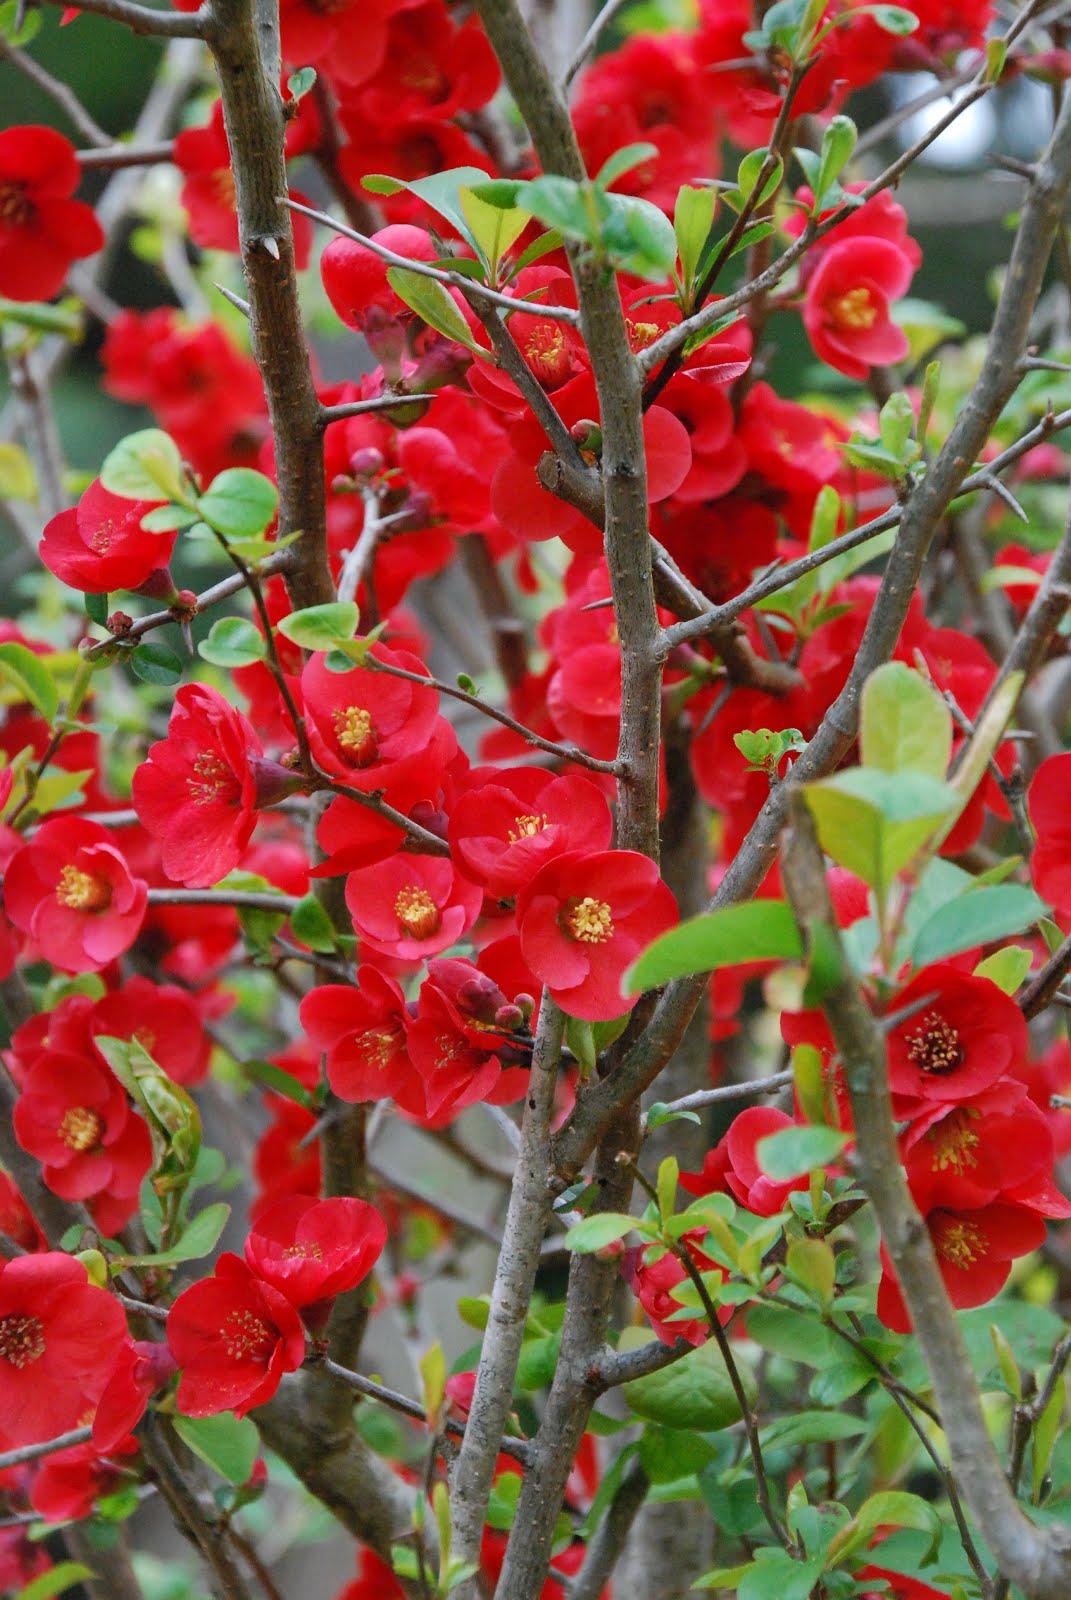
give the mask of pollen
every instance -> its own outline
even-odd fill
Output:
[[[393,1056],[396,1042],[394,1033],[384,1030],[371,1029],[355,1036],[354,1047],[365,1062],[380,1071],[384,1071]]]
[[[926,1137],[932,1148],[931,1159],[931,1169],[935,1172],[952,1171],[960,1175],[977,1167],[979,1163],[977,1148],[980,1142],[979,1137],[970,1126],[970,1122],[977,1114],[969,1108],[963,1107],[953,1112],[938,1125],[930,1130]]]
[[[922,1017],[922,1026],[907,1038],[907,1053],[910,1060],[924,1072],[936,1075],[949,1075],[964,1063],[965,1054],[958,1031],[936,1011],[929,1011]]]
[[[95,1110],[82,1106],[73,1106],[65,1112],[57,1130],[57,1136],[72,1150],[79,1153],[86,1153],[99,1145],[104,1126],[103,1120]]]
[[[863,285],[851,290],[831,303],[829,309],[832,319],[838,326],[855,330],[865,330],[872,327],[878,316],[878,309],[872,302],[869,290]]]
[[[427,890],[423,887],[407,886],[400,890],[395,902],[395,914],[403,932],[416,941],[432,937],[441,928],[441,915],[438,907]]]
[[[196,757],[193,764],[194,778],[187,779],[187,788],[194,805],[204,805],[217,800],[229,788],[233,789],[235,784],[234,775],[228,765],[219,755],[209,752],[203,752]]]
[[[590,896],[569,900],[559,920],[563,929],[570,937],[579,942],[597,944],[605,943],[613,936],[614,928],[610,906]]]
[[[110,549],[115,524],[114,520],[109,518],[102,521],[94,530],[88,541],[89,548],[96,554],[103,555]]]
[[[70,909],[89,912],[105,910],[111,902],[111,889],[107,881],[72,865],[67,865],[61,871],[55,892],[57,903]]]
[[[988,1241],[981,1229],[969,1223],[954,1222],[940,1232],[934,1242],[938,1254],[956,1268],[965,1271],[988,1253]]]
[[[37,1360],[44,1354],[46,1346],[43,1327],[40,1319],[32,1315],[10,1314],[0,1318],[0,1356],[17,1369],[25,1368]]]
[[[323,1251],[319,1243],[313,1240],[308,1240],[292,1245],[284,1249],[282,1253],[284,1259],[307,1259],[322,1261],[323,1257]]]
[[[542,323],[525,343],[524,352],[527,363],[537,375],[549,381],[559,377],[567,370],[569,357],[564,334],[558,325]]]
[[[374,761],[378,752],[371,714],[361,706],[353,705],[336,709],[333,717],[336,736],[339,746],[354,766],[361,767],[369,765]]]
[[[0,222],[15,227],[25,226],[31,222],[35,213],[35,206],[27,194],[24,184],[17,182],[9,182],[0,186]]]
[[[228,1355],[235,1360],[267,1360],[271,1355],[276,1343],[276,1336],[266,1323],[251,1310],[242,1309],[230,1312],[224,1320],[221,1330],[221,1336]]]
[[[514,817],[514,828],[509,831],[507,836],[510,843],[515,843],[524,838],[535,836],[548,826],[548,818],[545,814],[527,814]]]

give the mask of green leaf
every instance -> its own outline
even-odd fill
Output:
[[[821,1370],[840,1360],[843,1347],[830,1330],[823,1326],[814,1313],[803,1308],[797,1311],[774,1305],[757,1305],[747,1311],[748,1336],[761,1347],[786,1358]]]
[[[1016,945],[1009,945],[980,961],[973,969],[973,975],[989,978],[1006,994],[1011,995],[1017,991],[1025,980],[1031,968],[1033,957],[1029,949]]]
[[[695,1111],[671,1111],[667,1109],[667,1103],[657,1102],[651,1106],[647,1113],[647,1126],[649,1130],[677,1120],[688,1120],[697,1124],[701,1124],[701,1118]]]
[[[195,1419],[176,1412],[172,1419],[175,1430],[190,1449],[216,1472],[237,1487],[247,1483],[253,1471],[259,1451],[259,1436],[255,1425],[249,1417],[238,1419],[231,1411]]]
[[[63,1561],[52,1567],[19,1590],[13,1600],[51,1600],[75,1585],[97,1576],[95,1570],[76,1561]]]
[[[660,1217],[664,1227],[674,1215],[679,1175],[679,1165],[674,1156],[667,1156],[660,1164],[657,1176],[656,1187]]]
[[[631,1231],[642,1227],[639,1220],[628,1215],[610,1212],[605,1212],[583,1218],[570,1229],[565,1237],[565,1245],[569,1250],[579,1253],[593,1253],[622,1238]],[[648,1227],[642,1228],[649,1234],[653,1231]]]
[[[329,953],[337,948],[336,932],[327,911],[319,898],[311,892],[301,899],[290,915],[291,931],[298,942],[315,951]]]
[[[486,260],[492,278],[497,278],[499,260],[512,246],[524,231],[530,219],[530,214],[517,206],[505,208],[493,204],[475,193],[472,188],[461,188],[459,200],[477,245]]]
[[[767,1177],[779,1182],[785,1182],[826,1166],[837,1159],[852,1136],[838,1129],[817,1125],[800,1125],[784,1129],[757,1142],[755,1152],[760,1169]]]
[[[239,467],[227,469],[219,473],[197,501],[197,509],[204,520],[225,537],[242,539],[256,537],[266,530],[275,516],[278,500],[278,489],[265,475],[252,469]]]
[[[870,13],[881,28],[899,37],[904,37],[914,32],[919,26],[919,19],[915,14],[905,8],[893,5],[880,4],[858,8],[861,13]]]
[[[825,1311],[832,1304],[836,1267],[835,1258],[831,1247],[824,1239],[810,1237],[791,1241],[786,1252],[786,1265],[789,1273],[803,1288],[809,1292]]]
[[[252,1059],[241,1063],[242,1071],[246,1076],[288,1099],[308,1109],[313,1107],[313,1096],[298,1079],[288,1072],[268,1060]]]
[[[913,464],[919,452],[913,446],[913,435],[915,424],[915,413],[908,395],[903,391],[897,391],[891,395],[882,407],[879,416],[879,433],[884,448],[906,465]]]
[[[884,896],[897,873],[907,867],[958,804],[952,786],[922,772],[885,772],[876,768],[853,768],[806,787],[805,796],[816,822],[820,841],[826,853]]]
[[[867,1432],[870,1425],[864,1418],[849,1416],[837,1410],[802,1410],[777,1419],[761,1430],[760,1438],[764,1449],[790,1449],[814,1443],[823,1443],[857,1437]]]
[[[960,756],[957,771],[949,780],[957,798],[956,808],[943,822],[934,845],[936,850],[950,832],[985,773],[989,762],[1000,743],[1018,700],[1025,678],[1024,672],[1018,671],[1009,674],[975,723],[974,730]]]
[[[103,626],[107,619],[109,607],[107,594],[92,594],[86,593],[83,598],[86,613],[90,620],[99,626]]]
[[[0,441],[0,499],[17,500],[33,503],[37,497],[36,476],[31,458],[22,446],[12,441]]]
[[[677,244],[673,226],[663,212],[650,202],[636,197],[614,193],[601,196],[610,209],[610,215],[601,228],[600,236],[603,247],[620,270],[631,273],[648,281],[660,283],[671,277],[677,257]]]
[[[658,147],[650,142],[636,142],[617,150],[606,160],[593,180],[597,188],[609,189],[616,180],[630,170],[658,156]]]
[[[822,198],[837,180],[853,154],[858,136],[857,128],[851,118],[844,115],[836,115],[830,120],[823,133],[815,193],[816,205],[820,206]]]
[[[639,1443],[639,1459],[652,1484],[669,1484],[693,1477],[718,1457],[716,1447],[691,1431],[665,1428],[650,1422],[645,1427]]]
[[[348,644],[353,638],[359,622],[359,606],[353,601],[336,601],[302,609],[282,618],[277,625],[278,630],[285,637],[302,648],[314,651],[327,651],[341,644]]]
[[[0,678],[14,686],[21,697],[26,699],[49,723],[56,717],[59,699],[57,686],[45,663],[47,659],[36,654],[20,643],[12,641],[0,643]]]
[[[227,617],[218,620],[213,624],[207,637],[198,646],[198,654],[205,660],[222,668],[240,668],[264,659],[266,651],[265,641],[251,620],[240,617]]]
[[[752,1570],[753,1563],[748,1562],[734,1567],[723,1567],[710,1570],[692,1583],[691,1588],[695,1590],[706,1589],[721,1589],[735,1591],[741,1578]]]
[[[730,1378],[715,1341],[711,1339],[668,1366],[624,1385],[623,1392],[626,1402],[637,1415],[666,1427],[705,1432],[719,1431],[739,1420],[742,1414]],[[750,1367],[738,1350],[735,1355],[746,1398],[753,1404],[757,1394],[756,1382]],[[622,1338],[621,1347],[625,1348],[648,1342],[645,1330],[630,1330]]]
[[[563,235],[594,243],[596,219],[585,200],[584,186],[570,179],[551,173],[521,184],[517,192],[517,201],[536,218]]]
[[[110,492],[126,498],[147,500],[182,499],[185,489],[181,452],[168,434],[158,429],[145,429],[128,436],[118,443],[105,459],[100,472],[101,484]]]
[[[1009,1391],[1017,1401],[1022,1400],[1022,1382],[1020,1372],[1007,1338],[997,1325],[994,1324],[989,1328],[1002,1378]]]
[[[939,907],[918,930],[912,949],[913,963],[919,967],[926,966],[968,949],[998,941],[1028,929],[1038,918],[1047,914],[1049,909],[1032,889],[1015,883],[970,890]]]
[[[950,759],[953,729],[950,711],[936,690],[919,673],[894,660],[879,667],[867,680],[862,693],[860,739],[862,765],[890,772],[915,771],[943,780]]]
[[[164,533],[192,526],[200,520],[198,513],[173,504],[154,507],[142,517],[140,526],[144,531],[152,533]]]
[[[435,279],[408,269],[390,267],[387,272],[388,282],[398,295],[424,322],[447,338],[475,352],[486,354],[474,339],[465,320],[446,287]]]
[[[33,41],[42,24],[42,16],[36,8],[24,9],[20,0],[4,0],[0,7],[0,36],[9,44],[16,47],[23,48]],[[24,1600],[24,1596],[20,1595],[19,1600]],[[31,1600],[39,1600],[35,1595]]]
[[[759,207],[775,193],[783,178],[784,164],[780,154],[776,157],[772,168],[763,182],[761,193],[754,194],[760,175],[769,154],[768,148],[760,148],[746,154],[739,165],[737,180],[740,206],[754,196],[754,206]]]
[[[623,992],[633,995],[683,976],[761,960],[800,960],[804,948],[791,909],[784,901],[760,900],[725,908],[689,919],[651,943],[626,972],[622,981]]]
[[[488,174],[483,170],[468,165],[442,171],[423,178],[407,181],[380,174],[371,174],[362,178],[362,187],[372,193],[389,196],[404,190],[414,195],[450,222],[455,230],[476,249],[476,241],[471,232],[460,198],[461,189],[466,188],[481,190],[488,182]]]
[[[171,647],[157,640],[150,640],[140,644],[126,657],[135,676],[150,684],[171,686],[181,680],[184,670],[182,661]]]
[[[684,185],[678,193],[674,213],[674,230],[681,269],[681,277],[685,288],[690,290],[695,282],[701,257],[712,230],[717,204],[717,192],[711,187],[695,187]]]
[[[942,1525],[935,1507],[919,1496],[901,1491],[881,1491],[868,1497],[847,1527],[841,1530],[830,1546],[829,1555],[831,1564],[864,1545],[868,1545],[878,1529],[885,1527],[910,1528],[926,1534],[930,1540],[930,1553],[936,1553],[942,1537]]]
[[[1033,1499],[1035,1504],[1041,1503],[1042,1493],[1063,1415],[1065,1396],[1065,1379],[1062,1373],[1054,1385],[1053,1391],[1034,1428],[1031,1439],[1031,1462]]]
[[[216,1202],[203,1208],[190,1223],[176,1243],[164,1251],[149,1255],[119,1257],[112,1263],[113,1271],[129,1266],[145,1266],[160,1267],[203,1258],[210,1253],[217,1243],[230,1214],[231,1207],[223,1202]]]
[[[820,1555],[803,1561],[796,1561],[780,1551],[773,1551],[769,1560],[756,1562],[741,1580],[737,1593],[737,1600],[808,1600],[822,1572],[823,1560]]]
[[[304,66],[287,77],[287,89],[292,103],[296,104],[312,89],[316,81],[317,75],[315,68]]]

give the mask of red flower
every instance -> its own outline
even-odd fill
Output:
[[[136,1210],[139,1187],[153,1160],[148,1125],[130,1108],[125,1091],[108,1068],[89,1057],[48,1050],[40,1055],[24,1080],[14,1112],[14,1127],[19,1144],[43,1163],[43,1178],[53,1191],[68,1200],[81,1200],[103,1193],[129,1216]]]
[[[954,1105],[937,1121],[928,1122],[923,1129],[909,1128],[900,1141],[907,1178],[915,1203],[924,1214],[938,1207],[973,1211],[999,1198],[1032,1204],[1028,1197],[1039,1184],[1051,1179],[1055,1157],[1054,1137],[1042,1113],[1026,1098],[1007,1114],[968,1104]]]
[[[312,1045],[327,1055],[327,1077],[333,1091],[344,1101],[356,1103],[392,1097],[404,1110],[417,1117],[425,1115],[424,1085],[409,1059],[406,1035],[407,1018],[405,997],[396,981],[365,961],[360,966],[357,988],[346,985],[322,985],[301,1000],[300,1021]]]
[[[1043,760],[1030,785],[1028,799],[1030,817],[1037,834],[1037,843],[1029,861],[1036,890],[1061,913],[1071,913],[1071,810],[1067,803],[1071,774],[1071,754],[1059,754]]]
[[[156,1342],[129,1341],[118,1353],[99,1401],[93,1420],[93,1448],[99,1455],[110,1454],[132,1431],[144,1413],[150,1396],[168,1384],[177,1369],[167,1345]]]
[[[388,26],[387,44],[382,62],[349,100],[370,123],[380,127],[403,126],[423,117],[444,123],[459,111],[475,111],[493,97],[501,79],[498,63],[476,16],[457,26],[443,0],[426,0],[425,4],[397,6]]]
[[[147,903],[147,884],[133,877],[110,835],[101,825],[74,817],[58,817],[48,821],[10,859],[4,881],[4,903],[12,922],[33,938],[45,959],[66,972],[97,971],[131,946],[141,926]]]
[[[174,141],[173,160],[185,179],[180,199],[187,212],[190,238],[200,247],[238,253],[239,239],[234,183],[229,146],[224,126],[222,101],[216,101],[207,125],[181,131]],[[308,265],[313,233],[311,221],[299,213],[291,213],[296,268],[301,271]],[[306,200],[305,196],[293,191],[293,199]]]
[[[370,1273],[386,1242],[387,1228],[380,1214],[365,1201],[349,1198],[318,1199],[294,1194],[262,1213],[245,1244],[246,1264],[257,1277],[276,1289],[296,1308],[308,1307],[354,1289]]]
[[[684,1267],[674,1254],[656,1244],[643,1247],[638,1251],[626,1253],[625,1275],[644,1310],[658,1338],[665,1344],[672,1344],[681,1337],[696,1346],[706,1343],[711,1331],[707,1316],[669,1322],[670,1317],[682,1310],[682,1303],[672,1295],[672,1290],[689,1279]],[[717,1264],[698,1247],[698,1241],[705,1236],[705,1230],[699,1229],[682,1235],[681,1240],[695,1265],[703,1272],[718,1270]],[[726,1306],[719,1314],[719,1321],[726,1322],[733,1308]]]
[[[808,283],[803,314],[804,325],[817,356],[850,378],[865,380],[873,366],[890,364],[908,355],[907,335],[889,319],[889,303],[907,292],[914,270],[907,254],[885,238],[857,237],[834,243],[826,251]]]
[[[302,691],[312,751],[322,766],[351,785],[368,791],[384,789],[390,782],[396,762],[424,751],[438,714],[438,690],[364,666],[340,673],[329,671],[322,653],[311,658],[302,675]],[[376,644],[369,653],[370,658],[424,676],[427,670],[417,656]]]
[[[776,1182],[763,1175],[756,1156],[757,1141],[793,1125],[793,1118],[772,1107],[751,1107],[738,1114],[723,1139],[707,1154],[701,1173],[680,1173],[681,1186],[694,1196],[716,1192],[729,1193],[747,1210],[758,1216],[772,1216],[781,1211],[789,1194],[795,1190],[807,1190],[809,1181],[807,1176],[788,1182]]]
[[[321,1186],[321,1162],[319,1142],[315,1134],[316,1115],[304,1106],[280,1094],[266,1093],[263,1106],[272,1120],[258,1141],[253,1157],[253,1172],[258,1188],[250,1210],[255,1219],[278,1200],[290,1194],[319,1193]],[[308,1090],[315,1088],[319,1077],[318,1069],[303,1048],[272,1057],[274,1063],[295,1077]]]
[[[940,964],[921,970],[886,1008],[894,1013],[930,996],[934,998],[890,1032],[888,1039],[888,1075],[896,1112],[901,1117],[914,1116],[931,1102],[960,1102],[974,1098],[1009,1072],[1027,1056],[1027,1029],[1020,1008],[988,978],[969,976],[950,964]]]
[[[1044,1218],[1025,1206],[998,1202],[976,1210],[935,1209],[925,1219],[941,1274],[953,1306],[962,1309],[978,1306],[993,1298],[1007,1281],[1012,1261],[1038,1248],[1047,1236]],[[877,1313],[884,1324],[894,1332],[911,1332],[911,1321],[895,1274],[883,1246],[882,1253],[883,1274],[878,1290]]]
[[[62,288],[72,261],[94,254],[104,245],[104,234],[90,206],[71,198],[81,176],[74,146],[55,130],[42,126],[19,126],[0,131],[0,295],[19,301],[49,300]]]
[[[254,830],[257,793],[254,763],[262,757],[262,744],[248,720],[213,688],[197,683],[178,688],[165,740],[154,744],[132,778],[133,803],[144,826],[161,841],[163,867],[168,877],[194,888],[214,885],[237,865]]]
[[[207,1416],[230,1410],[240,1417],[273,1396],[284,1373],[299,1369],[305,1357],[305,1333],[297,1311],[277,1289],[255,1277],[241,1257],[226,1252],[219,1258],[213,1277],[194,1284],[180,1295],[169,1312],[166,1338],[181,1371],[177,1400],[179,1411],[190,1416]]]
[[[344,896],[353,920],[355,932],[368,950],[411,962],[434,956],[459,940],[475,922],[482,907],[483,892],[456,872],[450,859],[410,854],[397,854],[371,867],[348,874]]]
[[[550,858],[575,850],[600,851],[610,847],[613,820],[603,794],[593,782],[579,775],[557,776],[541,768],[519,768],[512,771],[478,770],[468,774],[471,786],[456,803],[450,816],[449,844],[467,873],[498,896],[510,897],[527,884]]]
[[[177,533],[152,534],[141,527],[143,516],[162,502],[133,500],[109,493],[97,479],[83,492],[77,507],[59,513],[46,524],[39,551],[43,564],[64,583],[85,593],[102,594],[119,590],[134,590],[146,582],[154,572],[167,566]]]
[[[508,1030],[496,1025],[496,1017],[508,1002],[497,985],[466,960],[446,959],[429,962],[427,980],[421,985],[415,1017],[408,1023],[407,1036],[412,1063],[425,1079],[427,1117],[440,1121],[479,1101],[499,1104],[520,1098],[527,1082],[527,1072],[515,1068],[505,1072],[500,1056],[511,1048]]]
[[[85,1266],[65,1254],[48,1251],[0,1262],[0,1440],[8,1447],[46,1440],[78,1425],[87,1409],[95,1405],[105,1385],[117,1349],[127,1334],[125,1316],[117,1301],[104,1290],[89,1284]]]
[[[209,1070],[211,1043],[195,1001],[186,990],[170,984],[157,984],[139,975],[127,980],[121,989],[104,997],[93,1006],[90,1024],[92,1033],[137,1040],[174,1082],[185,1085],[201,1082]]]
[[[591,854],[575,852],[550,861],[518,897],[517,919],[524,958],[559,1006],[570,1015],[591,1021],[615,1019],[630,1008],[619,987],[625,970],[647,944],[678,921],[676,902],[653,861],[637,852],[612,850]]]

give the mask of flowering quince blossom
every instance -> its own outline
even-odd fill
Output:
[[[45,1180],[54,1192],[74,1201],[104,1193],[112,1213],[122,1210],[121,1226],[136,1209],[139,1187],[153,1160],[148,1124],[130,1109],[125,1091],[108,1068],[84,1056],[46,1049],[38,1056],[23,1081],[14,1114],[15,1133],[21,1147],[40,1159]]]
[[[404,1110],[419,1119],[425,1112],[424,1084],[409,1058],[407,1039],[408,1014],[404,995],[397,981],[366,960],[361,963],[357,985],[320,985],[304,997],[300,1007],[300,1021],[311,1043],[326,1055],[327,1079],[334,1093],[349,1103],[375,1101],[390,1096]]]
[[[705,1315],[693,1319],[667,1320],[682,1309],[681,1302],[674,1298],[672,1290],[690,1280],[682,1263],[673,1253],[656,1244],[625,1252],[623,1259],[624,1274],[660,1341],[669,1345],[682,1338],[696,1347],[710,1338],[711,1329]],[[703,1273],[720,1271],[718,1264],[699,1247],[706,1230],[698,1229],[682,1235],[681,1241],[696,1267]],[[719,1312],[719,1320],[724,1323],[732,1315],[732,1307],[725,1306]]]
[[[1048,757],[1039,767],[1030,785],[1028,799],[1030,817],[1037,834],[1037,844],[1029,862],[1036,890],[1061,913],[1071,913],[1071,815],[1067,804],[1068,786],[1071,781],[1071,753]]]
[[[541,769],[518,769],[500,774],[491,769],[474,769],[467,776],[468,789],[456,801],[450,816],[449,842],[468,875],[496,894],[509,897],[521,890],[549,858],[576,850],[603,851],[611,844],[612,818],[600,789],[586,778],[575,774],[558,777]]]
[[[701,1173],[681,1173],[680,1182],[687,1191],[698,1196],[718,1192],[731,1194],[747,1211],[760,1216],[773,1216],[782,1210],[789,1194],[808,1188],[807,1176],[787,1182],[775,1182],[765,1176],[759,1165],[755,1148],[758,1141],[794,1125],[792,1117],[772,1107],[750,1107],[738,1114],[724,1137],[706,1156]]]
[[[155,743],[134,776],[133,801],[143,825],[161,841],[163,867],[168,876],[193,888],[215,884],[238,864],[256,825],[256,806],[273,802],[300,785],[300,778],[265,760],[260,740],[248,720],[215,690],[200,683],[178,689],[166,739]]]
[[[90,594],[105,594],[117,590],[136,590],[167,564],[178,533],[153,534],[142,529],[143,517],[162,502],[132,500],[109,493],[97,479],[84,491],[76,508],[60,512],[46,524],[39,552],[44,565],[67,585]],[[163,573],[167,588],[174,589]]]
[[[307,1316],[310,1309],[356,1287],[370,1273],[386,1242],[387,1227],[379,1213],[364,1201],[346,1197],[319,1200],[314,1196],[293,1195],[277,1203],[261,1215],[245,1243],[245,1261],[256,1277],[281,1293]]]
[[[18,301],[49,300],[61,290],[72,262],[95,253],[104,246],[104,234],[91,207],[71,197],[82,176],[73,145],[57,131],[44,126],[18,126],[0,131],[0,295]]]
[[[889,1009],[899,1011],[933,994],[932,1001],[889,1032],[889,1083],[896,1113],[901,1116],[916,1115],[932,1102],[962,1102],[991,1087],[1028,1053],[1026,1027],[1020,1008],[988,978],[970,976],[944,963],[921,970],[897,996]]]
[[[405,961],[418,961],[437,954],[453,944],[474,924],[482,906],[482,891],[456,871],[450,859],[399,853],[375,866],[348,874],[344,896],[358,937],[369,951]]]
[[[416,1010],[407,1023],[407,1046],[412,1063],[424,1078],[427,1115],[436,1123],[479,1101],[491,1104],[508,1103],[524,1095],[528,1072],[516,1067],[503,1070],[504,1058],[521,1059],[510,1039],[510,1026],[521,1020],[521,1012],[509,1003],[497,985],[466,960],[442,959],[428,962],[428,977],[420,988]]]
[[[983,1304],[996,1295],[1008,1278],[1013,1260],[1038,1248],[1047,1236],[1044,1218],[1027,1206],[998,1202],[974,1210],[935,1209],[924,1218],[943,1281],[953,1305],[961,1310]],[[883,1245],[882,1251],[883,1273],[878,1291],[877,1312],[883,1323],[894,1332],[909,1333],[912,1324],[896,1277]]]
[[[4,905],[11,922],[31,936],[44,957],[67,972],[92,972],[100,969],[132,945],[141,926],[147,905],[147,884],[133,875],[105,827],[76,817],[58,817],[48,821],[10,858],[4,880]]]
[[[126,1335],[126,1317],[115,1298],[90,1283],[83,1263],[58,1252],[46,1251],[0,1262],[0,1438],[5,1448],[45,1440],[79,1425],[84,1413],[96,1404],[106,1384],[114,1354]]]
[[[240,1257],[226,1252],[217,1261],[214,1275],[190,1286],[176,1299],[167,1319],[167,1341],[181,1372],[177,1398],[178,1409],[188,1416],[211,1416],[230,1409],[239,1417],[271,1398],[284,1374],[300,1367],[306,1355],[305,1334],[298,1312],[281,1291],[257,1277]]]
[[[651,940],[677,922],[677,907],[672,893],[659,876],[656,864],[637,852],[612,850],[592,853],[572,852],[546,863],[517,898],[517,920],[523,954],[533,973],[546,985],[553,999],[568,1014],[589,1021],[612,1020],[629,1009],[621,991],[621,980],[628,966]]]

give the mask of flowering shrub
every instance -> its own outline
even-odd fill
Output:
[[[1070,1057],[1063,1031],[1071,920],[1067,658],[1070,546],[1064,283],[1035,311],[1071,189],[1066,8],[822,0],[609,6],[563,60],[564,3],[538,47],[512,0],[281,0],[277,23],[253,0],[75,0],[54,48],[70,65],[125,27],[172,41],[136,125],[104,129],[33,57],[38,8],[0,7],[1,52],[77,139],[38,121],[0,133],[0,291],[16,431],[0,445],[0,500],[27,546],[26,613],[0,621],[0,1589],[33,1600],[82,1584],[126,1600],[279,1594],[273,1567],[292,1542],[336,1541],[346,1600],[591,1600],[708,1590],[749,1600],[1067,1600],[1071,1464],[1065,1401]],[[984,338],[929,301],[905,172],[937,131],[881,161],[910,116],[963,87],[944,124],[1030,75],[1052,84],[1053,125],[1017,174],[1013,252]],[[101,458],[68,465],[61,366],[81,341],[109,400]],[[140,1544],[147,1498],[172,1512],[190,1553],[165,1565]],[[934,82],[888,118],[873,109],[905,73]],[[126,240],[152,276],[127,285]]]

